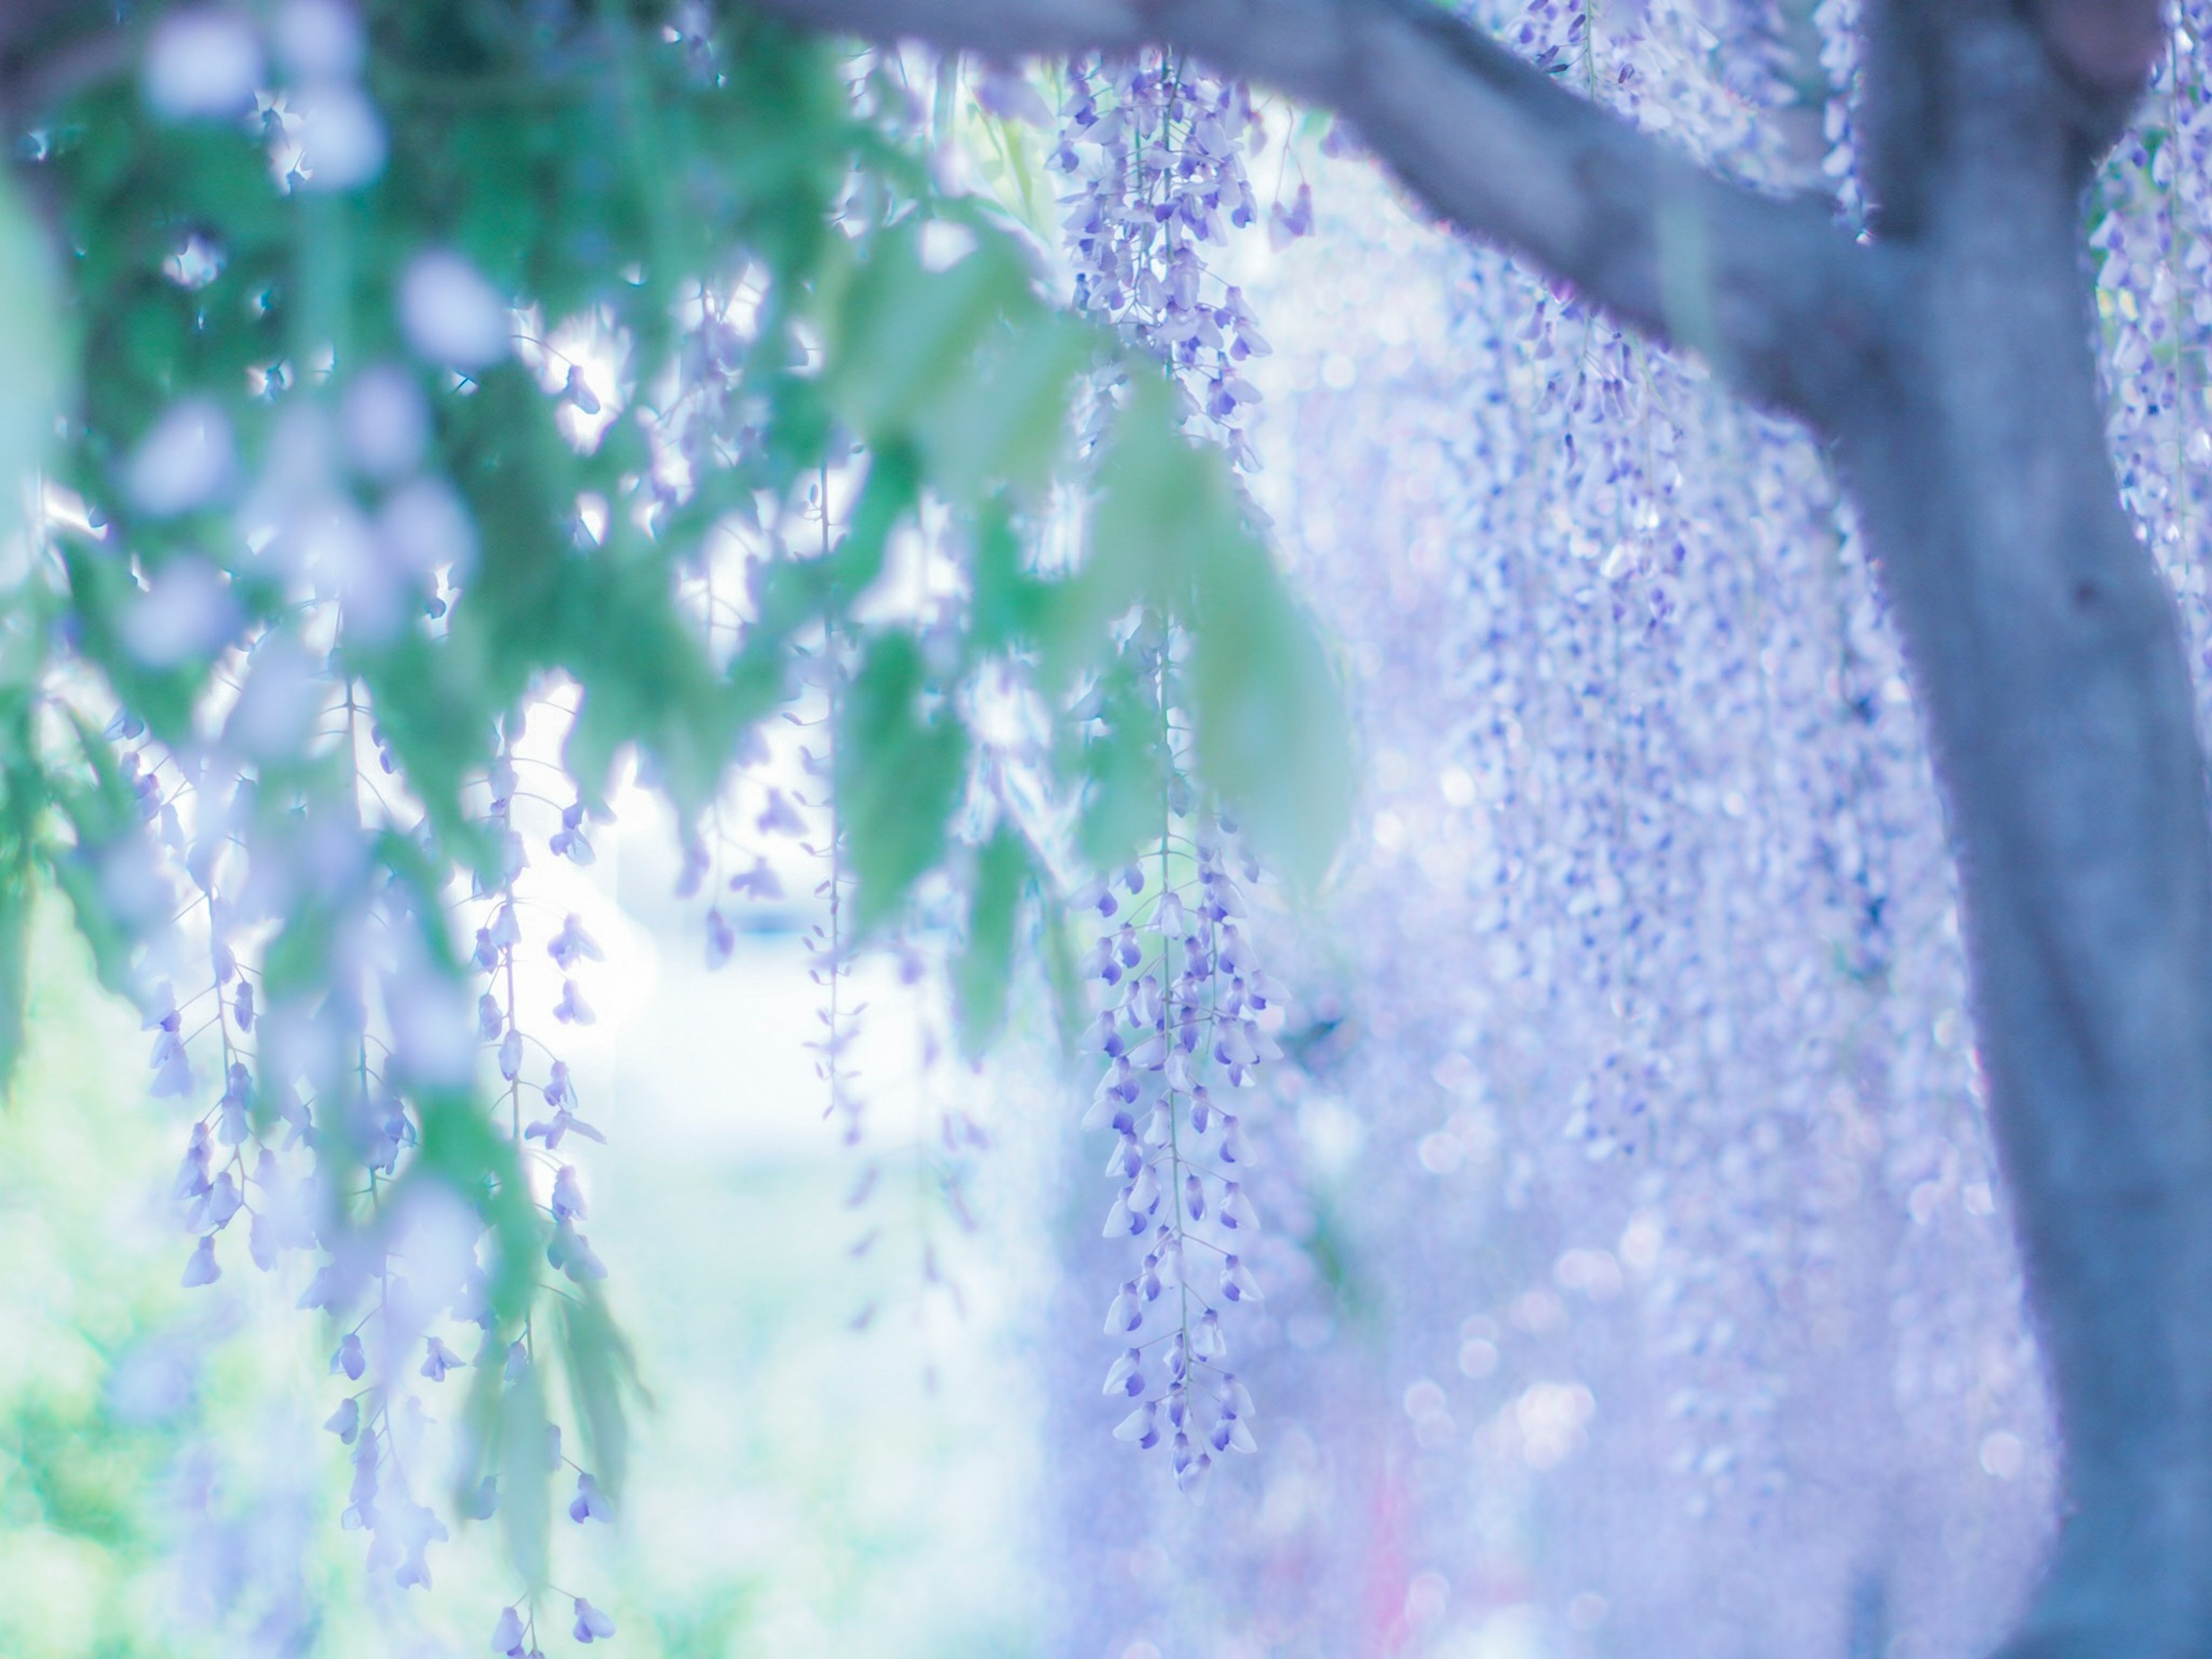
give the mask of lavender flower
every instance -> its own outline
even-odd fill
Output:
[[[215,1257],[215,1237],[210,1234],[200,1238],[185,1268],[180,1282],[185,1288],[192,1288],[210,1284],[220,1279],[222,1271]]]
[[[610,1522],[613,1518],[612,1505],[591,1474],[579,1473],[575,1493],[567,1509],[571,1520],[580,1524],[591,1518]]]
[[[574,1620],[572,1633],[577,1642],[586,1644],[610,1638],[617,1632],[615,1623],[610,1616],[582,1597],[577,1597],[574,1601]]]

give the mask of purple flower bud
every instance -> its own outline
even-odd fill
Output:
[[[1197,1172],[1194,1170],[1186,1174],[1183,1194],[1186,1212],[1193,1223],[1202,1221],[1205,1217],[1206,1207],[1202,1182]]]
[[[1109,885],[1100,880],[1093,880],[1075,894],[1075,909],[1094,909],[1101,915],[1111,915],[1121,908]]]
[[[556,1152],[566,1135],[573,1133],[602,1145],[605,1144],[605,1137],[593,1127],[574,1116],[564,1108],[557,1111],[550,1121],[535,1121],[525,1128],[525,1139],[543,1139],[549,1152]]]
[[[574,1166],[563,1164],[556,1173],[551,1193],[550,1208],[556,1219],[564,1222],[584,1218],[586,1214],[586,1203],[581,1194]]]
[[[272,1271],[276,1262],[278,1248],[274,1229],[265,1213],[257,1211],[250,1218],[248,1232],[249,1254],[256,1267],[264,1272]]]
[[[1259,1224],[1255,1209],[1238,1182],[1231,1182],[1227,1185],[1219,1206],[1220,1218],[1224,1227],[1249,1233],[1257,1231]]]
[[[516,1608],[510,1607],[503,1610],[495,1626],[491,1640],[492,1650],[509,1659],[523,1659],[525,1636],[523,1623]]]
[[[1114,1362],[1106,1377],[1103,1393],[1109,1397],[1117,1394],[1131,1397],[1143,1394],[1145,1385],[1140,1369],[1141,1353],[1138,1348],[1129,1348]]]
[[[520,1032],[510,1029],[501,1041],[498,1054],[498,1065],[502,1079],[508,1082],[514,1082],[519,1076],[523,1057],[523,1043]]]
[[[252,1095],[251,1079],[243,1064],[234,1061],[228,1069],[226,1091],[218,1103],[219,1115],[216,1139],[225,1145],[235,1146],[243,1141],[250,1127],[250,1115]]]
[[[579,960],[599,961],[604,959],[604,952],[584,929],[580,917],[572,913],[567,916],[562,929],[548,945],[548,952],[564,973],[570,970],[572,963]]]
[[[1118,1336],[1133,1333],[1141,1327],[1144,1316],[1142,1307],[1138,1298],[1136,1284],[1133,1279],[1125,1283],[1110,1304],[1105,1324],[1106,1334]]]
[[[573,1241],[562,1269],[572,1281],[580,1284],[605,1279],[608,1275],[608,1270],[592,1249],[587,1239],[581,1233],[573,1234]]]
[[[434,1334],[428,1339],[427,1356],[420,1369],[420,1374],[434,1382],[442,1381],[448,1371],[460,1365],[464,1362]]]
[[[572,1633],[577,1642],[586,1644],[611,1637],[616,1632],[615,1623],[607,1613],[593,1607],[586,1598],[579,1597],[574,1600],[574,1623]]]
[[[1160,1238],[1156,1251],[1160,1273],[1165,1283],[1172,1286],[1185,1283],[1182,1239],[1167,1224],[1162,1223],[1159,1230]]]
[[[1232,1372],[1222,1376],[1217,1395],[1222,1408],[1226,1414],[1240,1418],[1249,1418],[1254,1414],[1253,1402],[1248,1389]]]
[[[1148,1215],[1158,1208],[1162,1194],[1157,1172],[1148,1164],[1139,1170],[1129,1189],[1127,1200],[1132,1212]]]
[[[184,1264],[184,1278],[179,1282],[187,1291],[201,1285],[210,1285],[223,1276],[223,1271],[215,1261],[215,1234],[211,1233],[192,1247],[192,1257]]]
[[[757,901],[772,901],[782,899],[785,890],[781,883],[764,858],[757,856],[751,870],[732,876],[728,884],[731,890],[745,894]]]
[[[350,1380],[358,1382],[365,1370],[365,1352],[358,1333],[348,1333],[343,1339],[331,1357],[331,1370],[334,1374],[341,1371]]]
[[[1080,1126],[1086,1130],[1095,1130],[1111,1126],[1120,1129],[1133,1126],[1117,1086],[1110,1076],[1103,1080],[1090,1107],[1086,1109]]]
[[[362,1435],[356,1443],[353,1455],[353,1475],[349,1488],[349,1504],[367,1519],[379,1490],[377,1435],[372,1431]]]
[[[580,1525],[590,1518],[611,1522],[614,1515],[611,1504],[592,1474],[580,1472],[575,1494],[568,1508],[570,1518]]]
[[[564,981],[562,998],[553,1011],[555,1018],[560,1023],[587,1026],[596,1023],[596,1015],[582,997],[574,980]]]
[[[1202,1085],[1192,1088],[1189,1112],[1189,1121],[1194,1133],[1203,1135],[1208,1132],[1213,1115],[1213,1109],[1206,1088]]]
[[[1230,1301],[1256,1303],[1263,1299],[1256,1281],[1237,1255],[1232,1254],[1225,1256],[1220,1279],[1220,1291]]]
[[[1218,971],[1225,975],[1237,975],[1249,964],[1243,954],[1243,942],[1233,924],[1224,922],[1218,929],[1215,965]]]
[[[1160,1436],[1157,1424],[1157,1409],[1154,1402],[1145,1401],[1124,1418],[1113,1431],[1115,1438],[1135,1444],[1139,1449],[1148,1449],[1159,1443]]]
[[[343,1443],[351,1445],[355,1441],[361,1427],[361,1410],[358,1396],[346,1398],[325,1421],[324,1427],[338,1437]]]
[[[479,1031],[482,1041],[489,1042],[500,1037],[505,1028],[506,1023],[504,1012],[497,998],[490,991],[481,994],[478,1007]]]
[[[157,1073],[149,1092],[155,1098],[179,1098],[189,1095],[192,1089],[192,1076],[186,1053],[181,1042],[173,1034],[164,1031],[157,1040],[153,1062]]]
[[[1100,1012],[1086,1033],[1084,1046],[1091,1050],[1112,1057],[1122,1052],[1123,1046],[1119,1032],[1118,1023],[1110,1009]]]
[[[217,1176],[198,1206],[198,1218],[193,1224],[195,1230],[220,1231],[238,1212],[242,1200],[236,1180],[231,1171],[226,1170]]]

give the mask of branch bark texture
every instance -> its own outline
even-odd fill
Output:
[[[1350,118],[1368,145],[1438,216],[1573,284],[1644,333],[1698,351],[1748,398],[1799,416],[1830,447],[1891,592],[1944,789],[1961,877],[1980,1052],[2067,1450],[2064,1523],[2042,1588],[2007,1655],[2133,1659],[2212,1653],[2212,820],[2179,625],[2160,575],[2122,510],[2105,440],[2083,238],[2082,190],[2165,45],[2158,0],[1867,0],[1863,164],[1875,235],[1858,242],[1831,226],[1825,207],[1767,198],[1707,173],[1419,0],[768,0],[798,23],[1006,55],[1170,45]]]

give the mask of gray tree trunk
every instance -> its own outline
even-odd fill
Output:
[[[2070,92],[2031,28],[1995,11],[1947,30],[1921,62],[1930,85],[1911,240],[1894,250],[1892,323],[1879,364],[1830,423],[1837,454],[1905,633],[1960,861],[1982,1062],[2065,1446],[2065,1509],[2057,1552],[2012,1653],[2119,1656],[2212,1652],[2212,980],[2205,780],[2177,620],[2160,575],[2121,510],[2105,441],[2081,223],[2081,155],[2052,108]]]

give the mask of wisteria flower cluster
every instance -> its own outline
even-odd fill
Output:
[[[1261,1064],[1282,1054],[1259,1017],[1281,1003],[1281,992],[1255,964],[1239,925],[1249,908],[1226,864],[1231,825],[1186,823],[1164,837],[1156,854],[1078,894],[1079,909],[1105,925],[1080,966],[1105,994],[1088,1044],[1107,1061],[1084,1127],[1115,1134],[1104,1172],[1117,1189],[1103,1224],[1105,1237],[1135,1240],[1142,1259],[1111,1300],[1105,1332],[1128,1345],[1109,1369],[1104,1392],[1138,1401],[1114,1432],[1142,1449],[1167,1443],[1178,1486],[1194,1494],[1219,1452],[1255,1450],[1250,1393],[1229,1365],[1223,1310],[1261,1301],[1263,1293],[1247,1261],[1261,1224],[1246,1187],[1255,1152],[1234,1093],[1218,1102],[1209,1089],[1253,1090]]]
[[[1241,289],[1209,266],[1207,249],[1221,250],[1232,232],[1255,225],[1261,208],[1246,172],[1246,156],[1265,137],[1247,88],[1170,58],[1146,53],[1131,59],[1073,64],[1052,165],[1074,188],[1061,199],[1063,240],[1078,307],[1111,319],[1127,336],[1159,353],[1179,370],[1205,429],[1226,445],[1240,469],[1256,470],[1261,463],[1244,431],[1261,394],[1243,372],[1246,362],[1271,350]],[[1303,185],[1295,208],[1272,207],[1270,222],[1279,235],[1295,237],[1310,224],[1310,192]]]
[[[329,1323],[335,1395],[326,1424],[350,1471],[342,1516],[385,1584],[428,1586],[441,1542],[472,1521],[501,1527],[520,1590],[497,1626],[501,1651],[534,1653],[559,1601],[579,1643],[612,1636],[612,1615],[552,1582],[549,1518],[587,1530],[619,1513],[630,1371],[592,1233],[588,1152],[616,1119],[581,1091],[607,949],[587,880],[625,782],[659,792],[674,809],[712,962],[730,957],[744,903],[816,926],[830,1109],[856,1136],[854,953],[921,910],[952,921],[963,1044],[989,1040],[1024,903],[1054,902],[1066,803],[1132,788],[1087,769],[1070,688],[1091,681],[1130,610],[1151,605],[1200,644],[1214,636],[1201,592],[1231,568],[1268,623],[1194,709],[1216,794],[1313,744],[1310,723],[1227,721],[1220,708],[1317,649],[1234,514],[1198,513],[1166,561],[1144,518],[1156,500],[1228,500],[1227,459],[1191,443],[1161,372],[1111,333],[1049,305],[1027,251],[988,213],[931,185],[898,60],[799,40],[751,16],[565,13],[516,33],[483,15],[288,0],[258,10],[179,3],[149,9],[137,61],[71,82],[27,150],[75,255],[63,294],[83,357],[22,574],[0,616],[0,937],[18,952],[39,881],[65,891],[106,985],[144,1011],[152,1092],[185,1116],[174,1188],[188,1288],[220,1298],[247,1261]],[[1217,297],[1179,360],[1237,403],[1231,368],[1263,346],[1233,298]],[[1054,507],[1076,396],[1089,387],[1088,512]],[[1009,702],[1036,724],[1018,811],[1005,747],[979,727]],[[948,1204],[980,1133],[945,1113]],[[887,602],[888,574],[921,550],[921,602]],[[792,846],[826,867],[812,895],[784,893]],[[1211,121],[1236,123],[1242,94],[1215,88]],[[1241,1012],[1206,1028],[1241,1057]]]
[[[1942,818],[1876,574],[1818,452],[1794,430],[1732,403],[1697,368],[1624,334],[1571,289],[1419,225],[1375,178],[1316,167],[1325,235],[1278,262],[1283,308],[1250,285],[1271,326],[1269,471],[1254,483],[1358,669],[1373,785],[1335,933],[1361,1037],[1325,1080],[1367,1128],[1348,1162],[1346,1209],[1390,1328],[1382,1382],[1363,1348],[1355,1380],[1318,1362],[1272,1380],[1270,1423],[1381,1437],[1401,1473],[1377,1477],[1327,1448],[1301,1471],[1310,1498],[1279,1542],[1206,1539],[1188,1558],[1206,1599],[1103,1590],[1079,1617],[1080,1639],[1370,1643],[1464,1639],[1415,1583],[1370,1614],[1367,1553],[1340,1546],[1346,1506],[1373,1502],[1376,1555],[1524,1565],[1562,1642],[1605,1643],[1594,1620],[1681,1648],[1844,1645],[1839,1568],[1778,1557],[1777,1532],[1816,1530],[1878,1553],[1900,1521],[1961,1541],[1938,1583],[1884,1568],[1852,1584],[1853,1613],[1937,1650],[1974,1651],[2045,1538],[2051,1442],[1981,1103]],[[1565,81],[1762,187],[1834,191],[1838,219],[1854,221],[1850,7],[1697,3],[1595,7],[1540,3],[1477,7],[1486,27]],[[2196,143],[2202,54],[2187,17],[2167,74],[2099,187],[2100,310],[2130,368],[2114,388],[2115,441],[2147,535],[2166,555],[2195,649],[2203,649],[2202,493],[2185,463],[2203,410],[2191,300],[2197,231],[2175,146]],[[1700,1577],[1645,1540],[1686,1536],[1711,1572],[1772,1592],[1717,1623]],[[1929,1474],[1913,1494],[1854,1509],[1834,1496],[1889,1455]],[[1111,1499],[1110,1472],[1066,1500],[1073,1515]],[[1513,1553],[1540,1530],[1577,1547]]]

